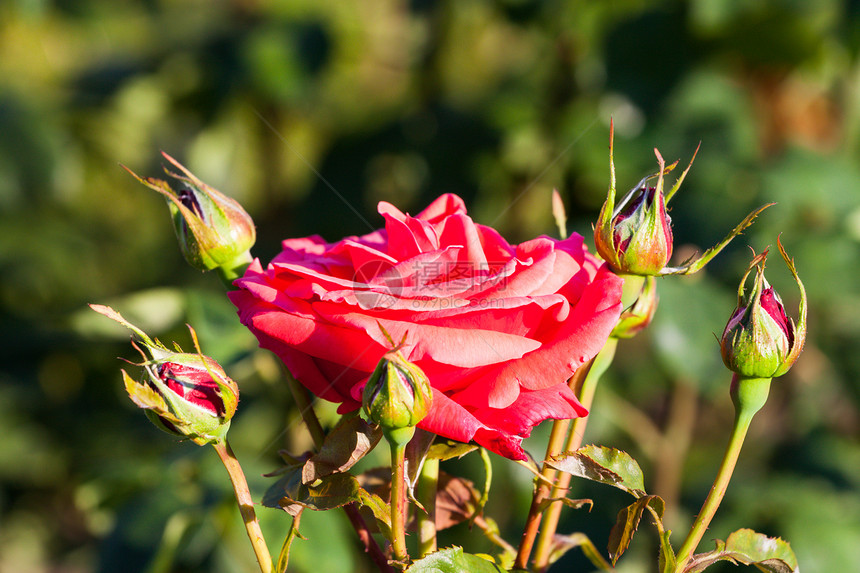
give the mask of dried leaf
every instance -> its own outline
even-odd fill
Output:
[[[552,458],[546,462],[549,467],[580,477],[619,488],[638,498],[644,496],[644,477],[638,463],[628,454],[617,449],[600,446],[589,445],[581,448],[574,452],[568,452]]]
[[[573,509],[579,509],[587,505],[590,512],[593,507],[593,500],[589,499],[572,499],[564,497],[560,498],[550,498],[543,500],[539,507],[540,507],[541,512],[555,502],[559,502]]]
[[[301,483],[301,474],[295,470],[286,473],[264,493],[263,506],[282,509],[291,515],[296,516],[304,508],[315,510],[325,510],[339,507],[358,500],[358,484],[354,477],[348,474],[334,474],[321,479],[314,486]]]
[[[481,495],[474,486],[472,482],[466,479],[452,476],[440,470],[436,503],[436,530],[442,530],[453,526],[471,518],[480,506]]]
[[[619,511],[615,525],[610,532],[608,544],[608,550],[613,567],[629,545],[635,532],[638,528],[643,513],[648,505],[654,509],[658,517],[662,519],[665,505],[663,500],[658,496],[648,496],[637,499],[634,503]]]
[[[449,441],[444,443],[436,443],[431,446],[428,454],[428,458],[443,461],[456,457],[459,458],[469,453],[478,449],[477,445]]]
[[[337,472],[343,472],[349,469],[376,446],[382,435],[381,430],[370,425],[358,416],[352,416],[343,418],[327,436],[319,452],[315,454],[305,463],[302,473],[302,482],[306,484]]]

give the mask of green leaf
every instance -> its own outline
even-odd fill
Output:
[[[375,447],[381,438],[382,434],[381,430],[372,426],[358,416],[345,416],[326,437],[320,451],[312,456],[304,465],[302,472],[302,482],[306,484],[334,473],[346,471],[350,468]]]
[[[649,504],[661,520],[665,506],[664,501],[658,496],[651,496],[640,497],[632,504],[621,510],[618,514],[616,522],[609,534],[608,549],[613,567],[629,545],[635,532],[638,528],[643,513]]]
[[[725,560],[738,564],[755,565],[758,569],[772,573],[795,573],[799,570],[796,558],[788,543],[780,538],[772,538],[749,529],[741,529],[730,534],[726,541],[717,540],[715,551],[696,555],[685,570],[685,573],[693,573],[701,571],[718,561]]]
[[[549,467],[580,477],[619,488],[638,498],[645,496],[644,485],[644,477],[638,463],[628,454],[619,450],[602,446],[590,445],[583,447],[572,453],[568,452],[552,458],[546,462]]]
[[[361,488],[359,492],[360,502],[364,507],[370,510],[382,526],[390,528],[390,506],[389,502],[391,487],[391,467],[379,467],[370,469],[355,477]]]
[[[592,541],[583,533],[577,533],[569,535],[554,535],[550,555],[547,563],[551,565],[559,559],[568,551],[573,548],[580,547],[586,557],[600,570],[611,570],[612,566],[604,558],[594,545]]]
[[[382,532],[389,538],[388,530],[390,530],[391,524],[390,504],[379,496],[373,493],[368,492],[362,488],[358,492],[360,505],[370,510],[380,526],[386,530]]]
[[[505,571],[491,561],[475,555],[464,553],[461,547],[454,546],[431,554],[413,563],[405,572],[410,573],[461,573],[465,572],[476,573],[496,573]]]

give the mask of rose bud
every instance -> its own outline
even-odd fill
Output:
[[[657,307],[659,299],[656,286],[656,279],[652,276],[646,276],[643,281],[638,296],[633,304],[623,311],[617,325],[612,332],[611,336],[617,338],[632,338],[651,323]],[[625,282],[625,292],[628,283],[636,277],[626,277]]]
[[[167,199],[181,251],[189,264],[202,271],[218,269],[228,281],[240,276],[252,259],[249,251],[256,241],[254,222],[238,202],[205,184],[169,155],[163,153],[164,157],[183,173],[179,175],[165,168],[166,173],[181,183],[175,191],[167,181],[154,178],[143,178],[128,170],[132,175],[142,183],[163,195]]]
[[[161,429],[169,433],[190,439],[200,445],[223,441],[238,404],[238,386],[225,372],[217,361],[200,353],[196,332],[189,326],[197,353],[183,353],[177,346],[177,351],[172,351],[123,318],[119,313],[109,307],[100,305],[90,305],[94,310],[132,330],[134,334],[132,344],[144,357],[143,367],[148,375],[142,380],[137,382],[123,369],[122,373],[126,390],[133,402],[144,410],[152,422]],[[141,349],[138,343],[146,347],[149,357]]]
[[[154,425],[167,432],[191,440],[200,445],[222,441],[225,437],[238,404],[238,388],[235,382],[227,376],[222,367],[212,358],[199,354],[176,353],[166,359],[147,362],[143,364],[148,376],[140,382],[135,381],[123,370],[123,377],[128,394],[134,403],[143,409]]]
[[[666,211],[663,193],[663,180],[661,171],[656,188],[645,184],[632,191],[622,202],[610,225],[611,239],[600,233],[596,238],[596,246],[599,253],[612,265],[613,269],[624,274],[647,275],[658,274],[667,264],[672,254],[673,244],[671,221]]]
[[[735,237],[751,224],[757,215],[770,205],[763,206],[750,213],[722,242],[708,250],[695,260],[690,259],[678,267],[667,267],[673,251],[673,235],[667,205],[682,184],[698,152],[698,146],[689,164],[669,191],[664,195],[664,176],[674,170],[678,162],[667,165],[658,150],[654,150],[659,166],[659,171],[644,178],[616,205],[616,183],[614,163],[614,126],[610,123],[610,186],[607,198],[601,210],[594,232],[595,245],[598,253],[617,274],[648,276],[675,274],[692,274],[701,269]],[[656,186],[648,185],[653,178],[657,178]]]
[[[384,355],[369,378],[363,390],[363,408],[369,419],[380,426],[388,439],[398,443],[404,444],[410,440],[416,426],[429,413],[432,402],[432,389],[428,378],[420,368],[406,360],[396,348]]]
[[[754,258],[742,280],[738,292],[738,306],[726,325],[721,341],[721,352],[724,362],[729,369],[743,377],[752,378],[770,378],[784,375],[795,362],[803,348],[806,332],[806,296],[804,287],[797,274],[793,261],[789,259],[779,240],[778,248],[799,287],[801,294],[798,324],[787,316],[781,298],[765,279],[764,272],[767,251]],[[747,278],[755,267],[756,275],[752,291],[747,295],[744,289]]]

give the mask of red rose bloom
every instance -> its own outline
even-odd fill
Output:
[[[586,250],[579,234],[562,241],[542,237],[512,246],[491,228],[473,223],[459,197],[447,193],[414,218],[383,201],[378,210],[386,220],[385,229],[328,244],[318,236],[283,241],[283,251],[264,269],[256,260],[234,284],[240,289],[229,293],[243,323],[257,336],[261,346],[275,352],[299,381],[318,397],[341,403],[341,413],[360,408],[363,385],[391,343],[406,338],[400,353],[426,373],[434,389],[431,411],[417,426],[433,433],[464,442],[472,441],[511,459],[527,459],[520,443],[537,424],[547,419],[566,419],[588,414],[565,383],[572,373],[600,350],[619,318],[622,281]]]

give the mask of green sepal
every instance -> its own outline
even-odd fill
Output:
[[[790,325],[794,332],[794,342],[791,349],[784,362],[777,370],[773,377],[779,377],[786,373],[791,367],[797,359],[802,351],[805,343],[807,328],[807,297],[804,285],[798,275],[793,259],[790,258],[781,243],[780,237],[777,237],[777,243],[778,249],[800,290],[800,297],[798,313],[798,320],[796,324],[792,318],[788,317]]]
[[[721,242],[707,250],[699,257],[694,259],[693,257],[685,261],[679,267],[666,267],[659,273],[661,276],[670,275],[688,275],[696,273],[703,268],[718,254],[736,237],[752,224],[757,216],[770,206],[775,205],[775,203],[768,203],[750,212]]]
[[[547,565],[551,565],[557,561],[566,553],[570,550],[579,547],[582,551],[584,556],[596,567],[600,570],[613,570],[612,566],[603,556],[586,534],[582,533],[576,533],[569,535],[554,535]]]

